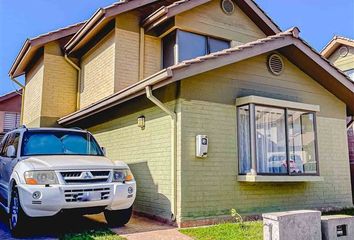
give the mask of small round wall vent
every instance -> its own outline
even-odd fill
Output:
[[[229,15],[233,14],[235,10],[235,5],[233,1],[231,0],[222,0],[221,3],[221,7],[224,13],[225,13]]]
[[[284,68],[284,64],[282,58],[277,54],[273,54],[269,56],[268,61],[268,68],[271,73],[278,76],[279,75],[283,72]]]
[[[342,46],[339,50],[339,53],[340,57],[344,57],[347,56],[347,55],[349,52],[348,48],[346,46]]]

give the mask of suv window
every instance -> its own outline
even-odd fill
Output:
[[[17,151],[20,137],[20,133],[10,133],[4,141],[3,144],[0,154],[0,156],[1,156],[5,157],[7,152],[8,147],[12,145],[15,147],[17,153]]]
[[[7,141],[8,135],[5,135],[3,139],[1,140],[0,145],[0,156],[2,156],[2,151],[6,141]]]

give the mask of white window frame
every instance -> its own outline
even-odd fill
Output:
[[[243,178],[242,175],[246,175],[257,176],[257,167],[255,131],[255,106],[264,106],[285,109],[286,116],[288,110],[296,110],[310,112],[315,113],[314,125],[315,143],[315,151],[317,168],[315,173],[290,174],[290,173],[280,175],[274,174],[269,174],[273,179],[277,177],[289,177],[291,178],[300,177],[300,179],[306,179],[301,177],[319,176],[319,166],[318,145],[317,130],[316,113],[320,111],[320,106],[296,102],[275,99],[263,97],[255,96],[249,96],[245,97],[237,98],[236,102],[237,122],[238,122],[238,117],[239,107],[247,105],[249,106],[250,116],[250,145],[251,153],[250,151],[251,163],[251,171],[247,174],[242,174],[238,169],[238,175],[245,181],[250,178],[244,176]],[[239,148],[239,123],[237,123],[237,143],[237,148]],[[240,156],[238,153],[238,166],[240,166]],[[253,183],[256,181],[256,177],[252,178]],[[288,131],[287,127],[285,131]]]

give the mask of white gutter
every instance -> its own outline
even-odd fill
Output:
[[[10,75],[10,79],[19,86],[22,90],[21,105],[20,121],[21,126],[23,123],[23,112],[24,106],[25,90],[25,85],[21,84],[18,80]]]
[[[68,57],[66,53],[64,56],[64,57],[67,62],[78,71],[77,84],[77,93],[76,106],[76,110],[79,110],[80,108],[80,95],[81,79],[81,68],[77,65],[71,60]]]
[[[172,214],[171,218],[174,222],[176,220],[177,208],[177,116],[175,112],[171,110],[167,107],[159,100],[154,96],[153,97],[152,91],[150,86],[146,86],[145,91],[146,89],[146,94],[147,98],[151,101],[157,106],[171,117],[171,195],[172,199],[171,204],[171,208]]]

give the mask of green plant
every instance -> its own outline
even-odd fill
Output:
[[[230,212],[231,214],[232,219],[233,217],[234,222],[239,223],[240,223],[241,226],[243,226],[243,223],[244,221],[242,217],[237,211],[237,210],[233,208],[233,210],[232,208]]]

